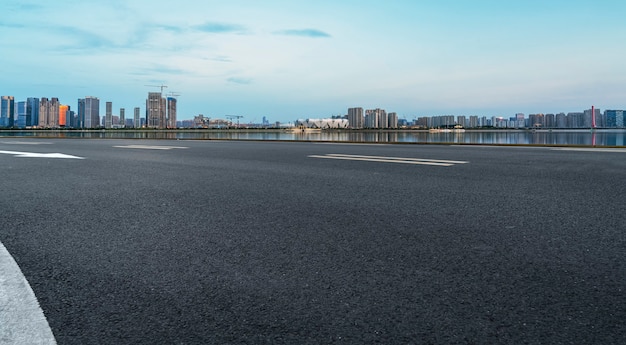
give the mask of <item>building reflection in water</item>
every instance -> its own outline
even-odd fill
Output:
[[[272,130],[170,130],[163,131],[155,130],[94,130],[90,131],[70,130],[49,130],[31,131],[8,130],[0,132],[0,136],[67,138],[91,138],[98,139],[107,138],[130,139],[185,139],[208,140],[224,140],[323,141],[369,143],[440,143],[463,144],[502,144],[545,145],[609,146],[624,146],[626,141],[626,130],[605,130],[551,131],[547,130],[535,131],[520,130],[516,131],[496,130],[432,133],[427,131],[395,130],[331,130],[299,132]]]

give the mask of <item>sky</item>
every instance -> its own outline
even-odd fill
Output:
[[[293,0],[164,1],[160,0],[3,0],[0,12],[0,94],[14,96],[17,101],[32,97],[56,97],[76,110],[78,98],[97,96],[102,104],[112,102],[115,115],[121,107],[129,114],[135,106],[144,110],[148,92],[161,91],[178,95],[178,119],[191,119],[198,114],[219,119],[229,115],[243,116],[241,123],[259,123],[265,116],[269,121],[292,122],[298,119],[321,118],[346,114],[349,107],[382,108],[409,120],[424,116],[451,115],[512,116],[516,113],[551,113],[581,111],[594,105],[602,109],[626,109],[626,19],[626,1],[620,0],[471,0]]]

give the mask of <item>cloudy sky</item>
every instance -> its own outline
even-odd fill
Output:
[[[492,0],[262,0],[195,1],[129,0],[3,0],[0,6],[0,94],[16,96],[16,101],[32,97],[56,97],[76,110],[77,99],[92,95],[113,103],[114,109],[144,107],[147,94],[160,88],[146,85],[168,85],[163,91],[179,93],[179,119],[189,119],[198,113],[215,118],[227,115],[244,115],[242,122],[260,122],[264,115],[271,121],[289,122],[299,118],[316,118],[347,113],[347,107],[383,108],[409,120],[421,116],[453,114],[462,115],[511,116],[518,112],[528,113],[581,111],[593,105],[603,109],[626,109],[626,0],[534,0],[514,1]]]

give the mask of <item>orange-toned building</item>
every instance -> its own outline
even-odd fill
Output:
[[[65,127],[67,123],[67,116],[69,108],[69,106],[67,105],[60,105],[59,108],[59,126],[61,127]]]

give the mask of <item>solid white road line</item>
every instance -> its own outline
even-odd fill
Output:
[[[311,155],[307,157],[316,158],[329,159],[348,160],[363,161],[407,164],[420,165],[443,166],[452,166],[456,164],[465,164],[469,162],[465,161],[438,160],[432,159],[408,158],[396,157],[374,156],[353,155],[339,154],[328,154],[324,155]]]
[[[114,146],[112,147],[119,148],[138,149],[159,150],[183,149],[187,149],[189,147],[171,146],[160,146],[140,145],[127,145],[123,146]]]
[[[32,289],[14,259],[6,249],[2,243],[0,243],[0,344],[31,344],[52,345],[57,343],[47,321]]]

